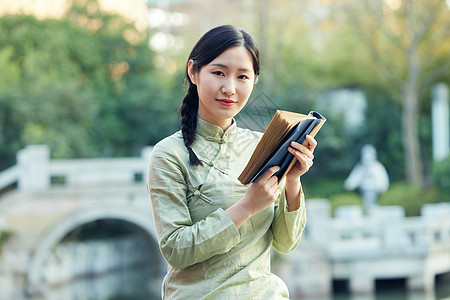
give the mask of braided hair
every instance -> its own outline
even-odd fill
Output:
[[[180,108],[181,118],[181,129],[184,143],[189,152],[189,161],[191,165],[201,165],[201,162],[193,151],[191,146],[195,139],[195,132],[197,125],[197,117],[199,102],[198,96],[197,89],[196,85],[191,84],[188,89],[187,93],[184,98],[182,104]]]
[[[249,52],[253,61],[253,67],[256,77],[258,76],[260,71],[259,52],[256,44],[253,38],[244,30],[231,25],[224,25],[213,28],[204,34],[195,45],[187,61],[185,75],[185,80],[187,87],[187,92],[180,107],[181,121],[181,130],[184,142],[189,154],[189,161],[191,166],[197,166],[202,164],[197,156],[192,149],[192,145],[195,140],[195,133],[197,125],[197,121],[199,102],[197,87],[189,78],[188,69],[189,62],[193,60],[193,72],[199,72],[203,66],[208,64],[218,56],[229,48],[236,46],[244,46]]]

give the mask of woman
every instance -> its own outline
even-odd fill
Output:
[[[274,166],[248,186],[242,185],[237,179],[250,157],[262,134],[237,127],[234,117],[245,105],[252,91],[260,70],[259,55],[254,39],[246,31],[227,25],[214,28],[203,35],[194,47],[188,59],[186,70],[186,78],[189,86],[181,107],[181,130],[156,144],[152,152],[149,173],[148,185],[161,252],[169,265],[162,291],[163,299],[288,299],[288,291],[282,280],[270,272],[270,253],[271,247],[282,253],[291,251],[298,245],[306,220],[304,199],[299,178],[311,167],[316,140],[307,136],[308,147],[293,142],[289,150],[298,160],[281,184],[273,174],[280,168]]]

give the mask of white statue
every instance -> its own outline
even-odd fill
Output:
[[[378,196],[381,193],[385,192],[389,186],[389,180],[387,172],[385,168],[377,159],[377,155],[376,150],[373,145],[365,145],[361,151],[361,160],[353,169],[344,183],[344,188],[348,190],[352,190],[359,188],[363,201],[365,212],[369,213],[371,208],[376,205]]]

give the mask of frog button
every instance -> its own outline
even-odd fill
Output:
[[[199,196],[200,195],[200,191],[198,190],[197,189],[194,193],[195,196]]]
[[[215,162],[211,161],[207,164],[211,167],[214,167],[214,163]]]

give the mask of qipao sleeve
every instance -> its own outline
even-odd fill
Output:
[[[199,222],[193,223],[187,204],[187,185],[186,180],[187,168],[190,168],[186,158],[185,150],[175,146],[171,143],[164,140],[154,147],[151,155],[147,187],[152,202],[153,214],[161,252],[169,265],[175,268],[182,269],[206,260],[215,255],[226,253],[240,242],[240,235],[235,225],[223,209],[218,209]]]
[[[301,239],[306,223],[306,212],[305,201],[303,191],[300,191],[300,208],[291,212],[288,211],[285,192],[284,185],[280,185],[281,192],[279,198],[275,204],[275,213],[272,226],[273,236],[273,246],[278,252],[285,253],[293,251],[298,245]]]

